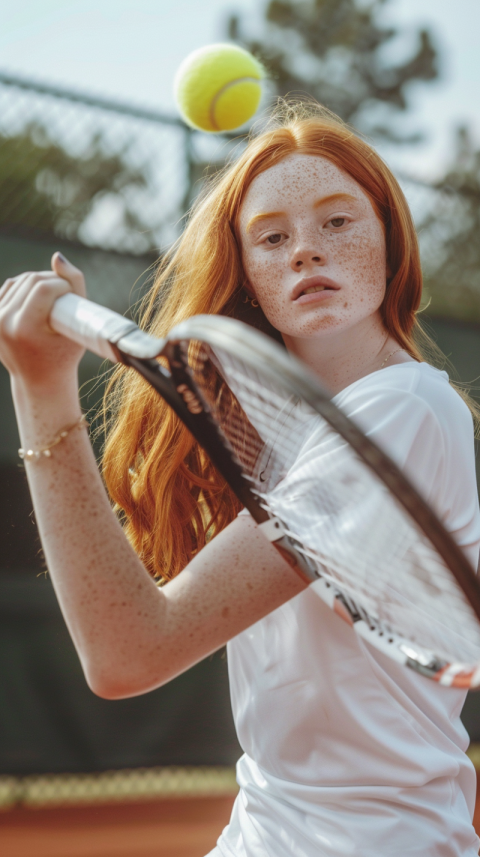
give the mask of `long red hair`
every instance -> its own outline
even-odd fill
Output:
[[[181,239],[160,262],[154,283],[143,304],[141,326],[160,338],[183,319],[201,313],[239,315],[244,280],[237,228],[239,214],[245,194],[255,177],[293,153],[325,157],[352,176],[367,193],[385,230],[389,276],[382,312],[385,329],[416,359],[423,359],[415,340],[416,316],[422,293],[422,276],[417,238],[409,208],[399,184],[375,150],[335,115],[317,105],[288,104],[276,112],[267,130],[251,140],[238,159],[212,180],[194,206]],[[133,371],[118,366],[107,389],[105,409],[109,416],[103,467],[105,482],[116,507],[123,517],[126,534],[149,572],[166,580],[176,575],[213,535],[222,530],[239,512],[239,502],[177,417]],[[268,331],[269,324],[259,308],[254,311],[261,327]]]

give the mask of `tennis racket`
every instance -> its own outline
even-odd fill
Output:
[[[176,326],[163,341],[153,338],[120,315],[69,293],[56,301],[50,318],[52,328],[102,357],[129,365],[157,390],[191,432],[269,540],[290,553],[298,573],[313,586],[318,595],[365,640],[395,660],[446,686],[472,688],[480,686],[480,587],[470,563],[434,513],[394,463],[337,406],[308,368],[270,339],[237,320],[211,315],[193,317]],[[166,357],[169,371],[156,358]]]

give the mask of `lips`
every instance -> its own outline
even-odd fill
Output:
[[[313,294],[324,291],[336,291],[340,289],[340,286],[333,280],[327,277],[321,276],[316,276],[302,279],[295,287],[292,294],[292,300],[294,301],[305,295]]]

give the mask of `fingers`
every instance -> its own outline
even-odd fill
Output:
[[[9,340],[29,338],[34,334],[35,330],[53,333],[48,324],[48,319],[55,300],[62,295],[70,291],[69,283],[64,279],[57,278],[52,272],[42,272],[25,274],[6,284],[4,292],[0,297],[0,333]]]
[[[51,271],[50,278],[42,278],[33,283],[29,279],[24,283],[18,291],[17,297],[23,304],[25,314],[38,319],[48,318],[53,307],[54,302],[61,296],[70,292],[69,283],[62,278],[56,277]]]
[[[21,309],[33,311],[33,316],[29,313],[31,318],[35,317],[40,318],[42,312],[46,311],[49,315],[54,301],[62,295],[70,291],[84,297],[86,293],[84,278],[82,272],[73,265],[60,253],[56,252],[52,258],[52,271],[27,272],[16,277],[7,279],[0,289],[0,311],[4,319],[7,313]]]
[[[58,250],[52,257],[52,270],[57,276],[66,280],[70,285],[73,292],[82,297],[86,296],[85,280],[82,272],[64,257]]]
[[[18,290],[23,288],[24,284],[29,285],[31,289],[38,284],[41,280],[49,281],[56,278],[64,280],[68,285],[64,292],[69,290],[82,297],[86,296],[85,280],[82,272],[64,257],[60,252],[56,252],[52,258],[52,269],[49,271],[31,272],[27,272],[16,277],[7,279],[0,289],[0,303],[4,304],[6,297],[11,298],[13,293],[18,294]]]
[[[34,291],[38,292],[40,287],[46,292],[54,284],[62,283],[62,294],[69,291],[69,283],[55,276],[52,271],[47,271],[43,272],[28,272],[6,282],[0,291],[0,309],[7,312],[14,304],[18,307],[27,299],[28,295]],[[54,299],[59,296],[55,288],[55,295]]]
[[[4,309],[6,305],[10,302],[14,295],[17,295],[19,288],[31,278],[30,283],[30,287],[33,286],[37,278],[51,279],[52,275],[52,271],[39,271],[36,273],[28,270],[26,274],[21,274],[17,277],[11,277],[5,281],[3,285],[0,289],[0,306]]]
[[[10,290],[15,282],[15,278],[8,278],[3,284],[0,289],[0,302],[3,300]]]
[[[50,326],[49,319],[54,302],[62,295],[71,292],[82,295],[86,292],[82,273],[56,253],[52,262],[53,271],[28,272],[7,280],[0,289],[0,359],[13,377],[22,379],[22,383],[33,384],[36,389],[49,389],[53,379],[63,378],[75,371],[83,351],[81,347],[56,333]]]

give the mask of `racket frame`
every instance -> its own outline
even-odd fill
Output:
[[[363,433],[334,403],[331,396],[305,364],[264,336],[252,331],[245,324],[238,336],[238,322],[233,322],[231,329],[229,323],[233,320],[211,315],[198,315],[181,323],[173,329],[166,339],[168,343],[193,340],[200,341],[232,353],[247,364],[254,366],[261,363],[263,372],[280,385],[288,384],[294,395],[303,400],[315,411],[350,445],[364,462],[388,488],[409,515],[415,525],[424,532],[455,577],[460,587],[466,595],[476,616],[480,622],[480,584],[468,560],[462,550],[442,525],[433,511],[396,465],[383,450]]]
[[[188,388],[202,406],[194,416],[195,420],[209,414],[208,405],[196,385],[184,357],[190,341],[200,342],[231,353],[248,365],[262,365],[262,371],[275,383],[289,387],[293,394],[304,401],[315,411],[350,445],[364,462],[387,487],[415,524],[429,539],[454,576],[476,616],[480,621],[480,585],[468,560],[461,549],[439,521],[433,511],[392,460],[339,409],[313,373],[300,361],[272,341],[243,325],[240,332],[237,322],[223,317],[197,316],[180,323],[168,335],[163,353],[169,358],[173,376]],[[393,632],[371,616],[351,598],[330,582],[315,567],[303,565],[302,571],[306,579],[316,580],[316,593],[364,639],[391,658],[444,685],[468,688],[480,687],[480,664],[451,664],[415,643]],[[221,471],[235,491],[230,469],[234,456],[232,450],[223,463]],[[286,535],[288,550],[294,551],[298,565],[309,556],[297,551],[294,539]],[[257,500],[248,510],[256,520]],[[193,434],[202,446],[201,434],[195,428]],[[215,464],[215,449],[209,454]],[[216,424],[210,417],[209,424]]]

